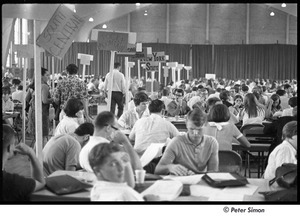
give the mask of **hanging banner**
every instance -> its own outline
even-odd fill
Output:
[[[100,31],[98,32],[98,36],[97,45],[98,49],[102,50],[117,51],[127,51],[128,37],[128,33],[110,32],[104,32]]]
[[[46,27],[43,32],[39,36],[36,41],[37,45],[38,45],[46,50],[51,54],[57,58],[62,59],[67,51],[71,45],[76,35],[84,24],[84,20],[71,10],[65,6],[61,4],[57,9],[49,21]]]

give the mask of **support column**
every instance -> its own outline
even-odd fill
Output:
[[[250,29],[249,31],[250,21],[250,5],[251,4],[247,3],[247,11],[246,26],[246,44],[249,44],[249,33]]]
[[[166,4],[167,8],[166,13],[166,43],[169,43],[169,35],[170,31],[169,26],[170,12],[170,8],[169,4]]]
[[[286,44],[289,44],[289,36],[290,22],[289,23],[290,18],[290,14],[287,14],[286,29]]]
[[[209,9],[210,5],[208,3],[206,6],[206,43],[209,43]]]
[[[132,14],[128,13],[127,18],[127,32],[130,32],[131,24],[131,15]]]

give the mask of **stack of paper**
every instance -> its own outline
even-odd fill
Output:
[[[181,182],[183,184],[187,184],[191,185],[196,184],[200,182],[202,177],[205,174],[197,174],[199,175],[183,176],[178,176],[172,175],[166,176],[162,179],[169,180],[173,180]]]
[[[158,196],[159,196],[160,200],[165,201],[169,201],[174,200],[179,196],[182,191],[183,187],[183,185],[182,183],[178,181],[158,180],[152,185],[140,194],[143,196],[150,194],[152,194]]]

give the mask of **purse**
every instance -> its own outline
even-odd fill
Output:
[[[289,188],[296,187],[297,185],[297,166],[296,164],[288,163],[284,163],[284,164],[276,169],[275,175],[277,176],[268,182],[270,186],[276,181],[278,185],[285,188]]]

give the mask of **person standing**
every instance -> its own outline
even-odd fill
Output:
[[[78,67],[74,64],[69,64],[66,69],[69,74],[67,78],[60,81],[55,89],[53,94],[54,102],[59,106],[63,114],[63,110],[67,101],[71,98],[76,98],[82,100],[84,106],[84,110],[87,123],[88,122],[92,122],[92,120],[89,115],[88,106],[88,97],[87,86],[84,82],[84,81],[80,80],[76,75],[78,72]],[[62,113],[60,116],[62,117]]]
[[[111,103],[111,107],[110,111],[114,114],[115,114],[115,108],[117,103],[118,107],[118,111],[117,116],[119,119],[120,117],[123,113],[124,106],[123,101],[123,96],[124,96],[126,92],[124,75],[120,72],[121,67],[121,63],[116,62],[115,64],[114,62],[114,67],[113,71],[108,73],[106,76],[104,86],[104,91],[108,91],[110,87],[110,83],[112,80],[112,86]]]

